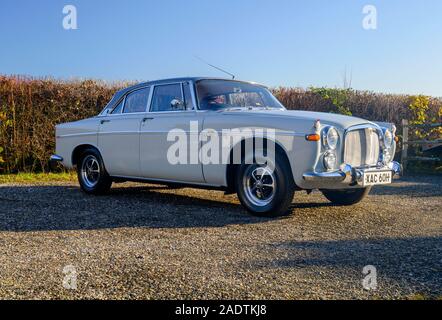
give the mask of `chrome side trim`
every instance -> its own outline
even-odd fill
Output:
[[[106,132],[99,132],[99,133],[101,136],[106,135],[137,135],[141,132],[137,131],[110,131]]]
[[[63,138],[72,137],[87,136],[96,135],[99,133],[95,132],[90,132],[86,133],[82,133],[70,134],[63,135],[59,135],[55,138]]]
[[[159,133],[166,134],[170,132],[168,131],[156,130],[154,131],[105,131],[86,133],[70,134],[57,136],[57,138],[66,138],[73,137],[88,136],[100,134],[100,135],[121,134],[140,134],[142,135],[152,133]],[[305,138],[306,133],[299,133],[287,131],[277,131],[275,136],[289,136]],[[230,135],[235,136],[242,136],[241,133],[232,132]],[[168,113],[166,112],[157,114],[153,113],[150,115],[162,115]],[[190,134],[195,134],[195,132],[189,131],[185,131],[185,133]],[[222,134],[222,131],[216,130],[215,132],[218,134]],[[173,111],[176,113],[181,111]],[[147,115],[150,113],[146,113]],[[195,111],[190,111],[193,112]]]
[[[279,133],[277,130],[275,134],[278,136],[278,135],[283,136],[287,136],[300,137],[304,139],[305,139],[308,134],[309,133],[301,133],[286,131],[280,131]]]

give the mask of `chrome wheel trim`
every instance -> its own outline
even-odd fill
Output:
[[[257,206],[262,207],[268,205],[274,199],[276,192],[276,178],[274,172],[267,166],[252,165],[247,168],[243,177],[243,188],[246,198],[253,204]]]
[[[85,157],[82,163],[81,172],[81,176],[84,184],[89,188],[93,188],[97,185],[101,175],[100,168],[100,166],[98,160],[95,156],[91,155],[87,155],[89,156]]]

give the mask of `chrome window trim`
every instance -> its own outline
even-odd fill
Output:
[[[183,102],[184,106],[185,109],[183,110],[187,110],[187,108],[185,102],[184,89],[183,82],[180,83],[181,93],[181,97],[182,97],[181,101]]]
[[[182,97],[181,98],[182,101],[184,101],[183,82],[171,82],[169,83],[164,83],[153,85],[152,86],[151,90],[152,92],[149,103],[148,113],[155,113],[174,112],[181,112],[186,111],[188,110],[169,111],[152,111],[152,105],[153,96],[155,92],[155,89],[158,87],[170,85],[180,85]]]
[[[189,87],[190,94],[191,96],[192,108],[190,109],[185,108],[187,109],[184,111],[188,111],[191,110],[196,111],[197,109],[196,105],[196,101],[193,89],[193,82],[191,81],[185,81],[181,83],[182,87],[183,99],[186,100],[185,97],[184,90],[184,86],[186,83]]]
[[[121,112],[124,108],[126,95],[125,95],[119,100],[118,101],[110,111],[110,112],[105,115],[102,116],[111,116],[120,115],[123,113]],[[123,103],[123,107],[121,111],[118,113],[112,113],[118,106],[121,102]]]
[[[148,112],[148,114],[154,116],[168,114],[185,113],[194,114],[195,112],[195,110],[190,109],[188,110],[169,111],[158,111]]]
[[[116,114],[108,115],[108,117],[120,117],[124,119],[125,116],[138,115],[142,115],[148,113],[144,111],[142,112],[138,112],[128,113],[124,113],[126,114],[120,113]]]
[[[208,110],[201,110],[200,108],[199,101],[196,89],[197,84],[198,83],[194,81],[190,81],[192,85],[192,88],[191,93],[193,97],[194,103],[194,107],[197,112],[204,112]]]
[[[148,112],[147,109],[149,105],[152,93],[152,87],[151,85],[147,85],[142,87],[134,89],[128,92],[121,98],[116,102],[114,106],[108,114],[100,115],[97,117],[110,117],[127,115],[142,114]],[[123,111],[125,107],[126,101],[126,97],[133,92],[146,89],[146,88],[150,88],[148,100],[145,111],[127,113],[123,113]],[[112,112],[122,101],[123,103],[123,107],[121,111],[121,112],[113,114]]]
[[[148,100],[148,102],[145,113],[150,113],[150,108],[152,101],[153,97],[154,87],[152,84],[150,87],[151,88],[150,93]]]
[[[250,81],[246,81],[233,79],[229,79],[213,77],[186,77],[184,78],[168,79],[151,81],[142,83],[128,87],[117,92],[124,91],[132,88],[131,90],[124,93],[122,95],[116,104],[113,105],[112,108],[108,108],[109,103],[111,102],[114,97],[106,105],[95,117],[101,118],[102,117],[106,117],[111,115],[110,112],[112,112],[121,100],[125,99],[126,95],[134,91],[148,87],[150,87],[152,92],[154,86],[164,85],[178,83],[183,83],[187,82],[194,88],[191,91],[193,98],[194,105],[193,110],[205,112],[208,110],[200,110],[199,103],[196,92],[196,84],[201,81],[208,80],[217,80],[230,81],[242,83],[259,86],[269,90],[268,86],[258,83]],[[150,111],[150,100],[147,109],[146,107],[146,112]],[[107,109],[111,110],[109,113],[105,113]],[[136,112],[139,113],[144,113],[142,112]],[[169,80],[169,82],[164,82]]]
[[[143,86],[145,87],[137,88],[126,93],[124,97],[124,105],[122,110],[120,114],[123,115],[139,114],[146,113],[149,105],[149,100],[151,95],[152,87],[153,86]],[[148,88],[149,90],[148,100],[147,102],[144,111],[136,112],[125,113],[124,111],[126,107],[126,104],[127,96],[137,91],[139,91],[147,89]]]
[[[193,102],[193,107],[192,105],[194,111],[199,111],[199,106],[196,98],[195,91],[195,85],[194,81],[188,81],[190,91]]]
[[[200,107],[197,86],[198,83],[204,81],[209,80],[228,81],[235,82],[252,85],[257,86],[263,88],[269,92],[269,94],[273,96],[282,107],[277,110],[287,110],[287,109],[274,95],[267,86],[254,82],[243,81],[239,80],[231,79],[225,79],[219,78],[221,79],[215,78],[203,78],[201,79],[196,80],[198,81],[193,80],[191,81],[193,84],[194,88],[192,91],[193,95],[194,93],[194,97],[195,103],[196,101],[195,107],[198,112],[210,112],[213,110],[201,110]]]

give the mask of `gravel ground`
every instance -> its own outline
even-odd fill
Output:
[[[110,195],[99,197],[83,195],[75,183],[65,183],[0,186],[0,298],[34,299],[85,298],[108,299],[319,299],[439,298],[442,294],[442,177],[407,177],[390,186],[376,187],[364,202],[354,207],[331,206],[318,191],[310,195],[300,191],[294,196],[293,215],[279,219],[263,219],[246,215],[235,196],[224,196],[222,192],[191,189],[169,189],[161,186],[130,183],[115,185]],[[377,289],[369,291],[362,289],[363,269],[368,264],[377,268]],[[77,290],[63,287],[64,267],[72,265],[77,273]]]

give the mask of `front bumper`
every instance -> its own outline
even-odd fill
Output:
[[[402,165],[394,161],[383,167],[358,168],[354,168],[349,165],[344,165],[340,170],[323,172],[312,172],[304,173],[303,178],[311,189],[332,189],[362,186],[362,181],[364,172],[375,171],[387,171],[389,170],[393,172],[393,177],[401,175],[402,169]]]

